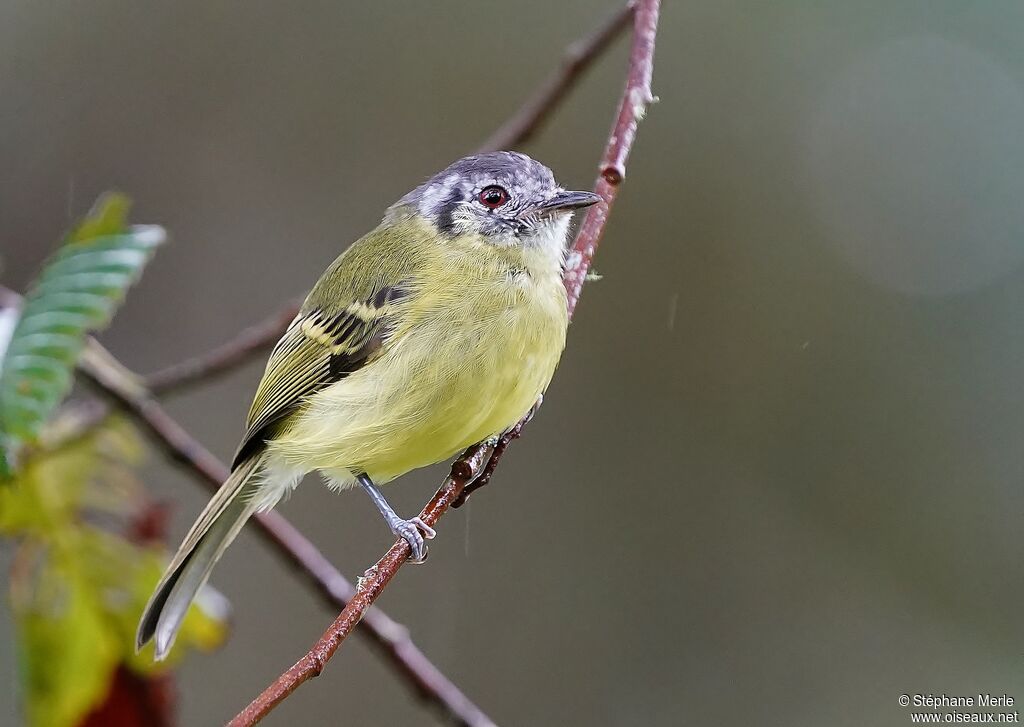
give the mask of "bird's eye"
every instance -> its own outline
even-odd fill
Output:
[[[478,198],[481,204],[490,209],[497,209],[506,203],[509,198],[508,192],[502,187],[496,185],[492,185],[484,188],[479,194]]]

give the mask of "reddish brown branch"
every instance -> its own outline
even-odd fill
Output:
[[[410,555],[409,543],[400,538],[375,565],[366,571],[360,579],[356,594],[310,651],[284,673],[244,710],[228,724],[232,727],[256,724],[303,683],[319,675],[341,644],[365,615],[374,602]],[[427,525],[433,526],[468,484],[482,469],[492,449],[485,445],[477,445],[466,451],[453,466],[453,471],[419,515]]]
[[[565,282],[571,315],[575,308],[591,260],[602,235],[618,187],[625,177],[625,167],[635,136],[637,125],[648,104],[654,100],[650,88],[659,6],[659,0],[637,0],[634,12],[634,30],[626,87],[602,160],[595,190],[603,199],[586,217],[573,247],[574,255],[567,268]],[[233,727],[243,727],[257,723],[305,682],[321,673],[326,664],[405,562],[410,554],[408,543],[399,538],[381,560],[360,578],[356,594],[311,650],[269,686],[229,724]],[[494,449],[482,444],[470,448],[452,465],[452,472],[419,515],[432,528],[448,508],[457,502],[474,478],[485,474],[489,477],[497,463],[493,455],[499,456],[512,437]]]
[[[625,90],[599,169],[599,175],[594,191],[604,198],[602,202],[590,208],[575,240],[565,274],[564,282],[567,290],[570,318],[578,302],[585,279],[595,252],[603,234],[610,210],[626,172],[626,165],[635,137],[638,125],[648,106],[656,100],[651,90],[654,50],[660,0],[642,1],[638,3],[634,18],[634,31]]]
[[[468,472],[461,468],[461,463],[470,453],[470,449],[453,464],[453,473],[467,477],[469,482],[459,495],[452,503],[452,507],[456,509],[465,504],[471,494],[489,483],[494,471],[508,446],[513,440],[520,437],[523,429],[531,420],[540,406],[542,401],[538,401],[528,414],[513,427],[499,438],[489,455],[486,464],[478,475],[470,478]]]

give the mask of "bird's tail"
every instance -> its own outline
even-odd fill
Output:
[[[258,507],[257,498],[253,497],[256,484],[254,477],[261,468],[261,457],[256,456],[240,464],[231,474],[205,508],[185,538],[161,579],[142,614],[136,636],[136,649],[140,650],[149,640],[155,638],[155,659],[163,660],[172,646],[189,607],[197,592],[207,581],[214,566],[245,523]]]

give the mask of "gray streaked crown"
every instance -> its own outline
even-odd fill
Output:
[[[442,233],[477,232],[484,235],[521,234],[541,222],[528,212],[542,205],[561,191],[549,168],[522,153],[502,151],[468,156],[455,162],[406,195],[391,208],[396,212],[413,205],[417,212],[435,224]],[[479,199],[481,192],[495,185],[508,193],[508,202],[495,209],[488,208]]]

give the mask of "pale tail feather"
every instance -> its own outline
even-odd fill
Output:
[[[186,536],[151,597],[140,620],[136,637],[136,648],[140,650],[146,642],[155,637],[155,658],[160,661],[167,656],[194,596],[206,582],[214,566],[248,519],[255,512],[257,503],[252,491],[263,482],[256,476],[261,468],[261,457],[255,457],[238,466],[213,497]]]

